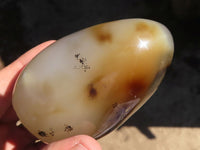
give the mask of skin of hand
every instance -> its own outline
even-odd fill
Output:
[[[0,150],[102,150],[99,144],[96,140],[91,137],[84,135],[80,135],[76,136],[56,142],[47,145],[41,142],[35,143],[36,138],[32,135],[22,126],[16,127],[16,123],[18,120],[17,116],[12,106],[12,93],[14,86],[16,80],[19,74],[22,70],[37,54],[50,45],[56,41],[48,41],[37,46],[32,49],[20,57],[15,61],[6,67],[0,70]]]

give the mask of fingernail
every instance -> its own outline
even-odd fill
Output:
[[[71,147],[73,148],[69,150],[89,150],[86,148],[81,144],[78,144],[73,147]]]

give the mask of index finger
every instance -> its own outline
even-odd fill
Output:
[[[12,91],[16,80],[20,72],[35,56],[43,50],[50,45],[56,41],[51,40],[53,41],[48,41],[41,44],[33,48],[32,49],[21,56],[15,61],[0,71],[0,119],[9,107],[11,103]]]

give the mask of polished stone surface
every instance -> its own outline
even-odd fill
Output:
[[[124,122],[146,102],[156,90],[172,60],[174,47],[172,36],[166,27],[159,23],[150,20],[142,19],[125,19],[101,24],[76,32],[59,40],[47,48],[32,60],[23,71],[18,80],[13,95],[13,105],[16,112],[23,125],[37,137],[45,142],[49,142],[80,134],[87,134],[92,136],[98,138],[109,132]]]

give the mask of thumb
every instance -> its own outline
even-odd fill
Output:
[[[56,142],[50,144],[46,146],[43,150],[101,150],[100,144],[94,139],[91,137],[84,135],[80,135],[76,136],[66,139]]]

